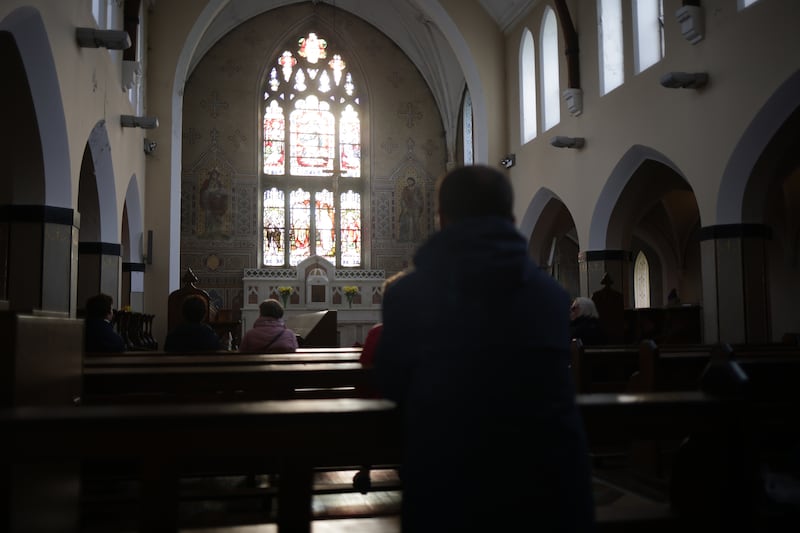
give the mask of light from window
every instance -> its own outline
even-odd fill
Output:
[[[759,0],[738,0],[739,8],[740,10],[748,7],[756,3]]]
[[[115,29],[116,20],[116,16],[120,6],[118,6],[116,2],[112,0],[108,0],[107,8],[107,12],[105,24],[105,29]]]
[[[334,203],[334,196],[332,192],[325,190],[315,193],[316,249],[316,253],[332,262],[335,262],[335,247],[336,239],[334,223],[336,209]]]
[[[341,256],[341,265],[347,267],[355,267],[360,265],[361,249],[361,195],[351,190],[341,194],[340,204],[341,208],[341,237],[340,239],[342,251]]]
[[[622,13],[620,0],[598,0],[599,35],[601,87],[601,94],[606,94],[623,83],[624,79],[622,22]]]
[[[360,120],[352,105],[347,105],[341,113],[340,122],[340,137],[339,141],[340,151],[340,159],[341,175],[344,177],[360,177],[361,148],[360,141]]]
[[[326,40],[312,32],[299,39],[296,51],[284,50],[268,70],[263,92],[262,182],[263,186],[263,263],[268,266],[296,265],[312,255],[319,255],[340,266],[357,267],[361,265],[361,181],[353,179],[361,177],[361,131],[360,102],[354,78],[341,54],[331,54]],[[336,190],[348,190],[337,195]]]
[[[642,72],[662,59],[664,54],[663,23],[663,7],[662,0],[636,0],[633,5],[635,26],[635,46],[634,51],[635,55],[636,73]]]
[[[105,29],[106,11],[100,6],[107,0],[92,0],[92,14],[96,23],[98,28]]]
[[[311,255],[310,237],[311,227],[311,219],[310,192],[299,189],[290,192],[290,241],[289,245],[290,249],[290,265],[295,266]]]
[[[536,110],[537,106],[536,85],[536,73],[535,46],[533,37],[530,31],[526,28],[523,32],[521,46],[519,67],[520,79],[520,105],[522,120],[521,126],[522,132],[521,131],[522,145],[535,138],[537,134],[537,121]]]
[[[264,116],[264,161],[263,170],[265,174],[278,175],[283,175],[285,171],[285,128],[284,113],[283,109],[276,100],[273,100],[267,105]]]
[[[649,265],[648,261],[644,253],[641,251],[637,254],[634,266],[634,280],[635,302],[635,308],[650,308],[650,292]]]
[[[285,230],[285,217],[286,211],[283,191],[273,188],[264,192],[263,201],[263,229],[264,233],[263,238],[264,243],[263,256],[263,264],[271,266],[278,266],[284,264],[285,247],[286,239],[284,238]]]
[[[306,98],[297,100],[295,109],[290,116],[290,174],[298,176],[332,176],[335,150],[334,144],[335,126],[334,116],[330,111],[329,102],[321,101],[314,95],[310,95]]]
[[[548,130],[560,122],[560,92],[559,69],[558,40],[558,27],[555,12],[548,7],[545,14],[542,26],[542,42],[541,46],[542,62],[542,86],[543,108],[543,130]]]

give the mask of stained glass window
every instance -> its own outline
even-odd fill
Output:
[[[338,266],[357,267],[362,265],[362,228],[361,115],[358,77],[350,71],[346,56],[322,35],[311,32],[298,38],[267,66],[263,88],[263,170],[261,178],[264,197],[263,265],[272,266],[296,265],[311,255],[323,256]]]

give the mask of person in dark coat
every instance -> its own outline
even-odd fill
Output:
[[[114,329],[111,321],[113,317],[113,300],[111,296],[101,293],[87,299],[86,303],[85,332],[85,352],[90,353],[106,353],[123,352],[125,348],[125,341]]]
[[[530,260],[525,238],[516,230],[512,213],[513,195],[510,180],[499,171],[485,166],[467,166],[452,171],[437,184],[440,231],[432,235],[413,256],[415,268],[388,288],[383,300],[383,330],[374,359],[378,387],[385,396],[398,402],[405,422],[405,455],[400,469],[403,482],[402,532],[437,532],[538,531],[587,532],[593,529],[594,511],[587,445],[569,367],[568,294]]]
[[[599,318],[599,314],[592,299],[585,297],[577,297],[572,302],[569,313],[570,321],[570,339],[580,338],[584,346],[606,344],[606,335]]]
[[[208,324],[202,323],[207,311],[206,303],[202,297],[195,295],[191,295],[184,299],[182,306],[183,321],[167,334],[164,346],[164,350],[168,352],[193,352],[214,351],[222,349],[222,344],[218,336]]]

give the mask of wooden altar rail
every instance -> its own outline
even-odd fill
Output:
[[[140,464],[141,504],[139,531],[169,533],[178,531],[178,480],[182,471],[190,465],[204,464],[219,469],[241,467],[280,474],[278,493],[278,531],[308,533],[312,518],[311,505],[313,469],[320,467],[344,467],[356,464],[390,464],[400,462],[400,418],[392,402],[366,399],[341,399],[215,404],[136,406],[23,407],[0,409],[0,460],[6,476],[1,494],[8,498],[15,493],[15,484],[25,477],[25,465],[88,459],[136,459]],[[608,438],[667,438],[691,434],[728,435],[732,427],[757,434],[773,424],[798,430],[798,405],[791,403],[761,403],[719,399],[697,392],[629,395],[599,394],[578,396],[578,403],[590,442],[601,442]],[[3,516],[4,523],[21,523],[57,512],[45,506],[47,491],[63,491],[63,486],[41,486],[36,493],[35,513],[15,499],[15,506],[4,505],[1,510],[16,517]],[[678,496],[708,472],[700,467],[675,482],[671,493]],[[616,519],[621,530],[630,526],[622,516]],[[718,447],[706,453],[725,454]],[[60,512],[66,503],[61,493]]]

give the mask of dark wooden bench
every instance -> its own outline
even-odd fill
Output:
[[[772,396],[779,393],[790,393],[795,387],[796,379],[800,378],[800,348],[781,344],[747,345],[731,346],[726,344],[685,346],[658,346],[652,341],[643,341],[639,347],[639,360],[637,372],[632,375],[627,390],[631,392],[641,392],[695,390],[700,389],[703,375],[712,360],[716,360],[720,365],[734,360],[747,376],[752,393],[759,397]]]
[[[228,366],[239,365],[336,363],[359,363],[360,351],[320,351],[312,353],[304,352],[300,353],[248,354],[234,352],[230,353],[201,353],[161,354],[155,355],[151,353],[141,352],[132,354],[84,357],[83,368],[125,368],[155,366]]]
[[[245,401],[258,400],[280,400],[284,399],[360,397],[372,388],[373,374],[371,369],[362,367],[360,363],[345,362],[341,363],[285,363],[226,365],[200,365],[188,364],[171,366],[159,365],[124,367],[88,367],[83,369],[83,385],[82,402],[92,404],[158,402]]]
[[[140,531],[177,531],[177,479],[185,469],[197,468],[197,464],[218,468],[252,468],[279,473],[278,502],[278,526],[280,531],[310,532],[313,469],[368,463],[387,464],[400,462],[400,419],[391,401],[346,399],[244,403],[140,406],[19,407],[0,410],[0,458],[19,475],[24,474],[23,464],[57,460],[74,461],[88,458],[134,459],[138,462],[142,504]],[[775,424],[796,429],[799,416],[795,402],[759,402],[714,397],[698,392],[580,395],[577,399],[590,442],[601,442],[607,438],[665,438],[689,435],[727,436],[762,432]],[[680,502],[680,496],[707,473],[699,467],[694,474],[674,480],[673,495]],[[670,519],[689,526],[693,518],[667,508]],[[5,478],[4,494],[12,494],[17,477]],[[624,514],[613,519],[621,531],[627,526]],[[708,453],[723,453],[720,448]]]
[[[138,531],[178,531],[177,499],[177,481],[182,472],[203,467],[219,470],[255,469],[279,474],[277,523],[281,531],[310,532],[313,469],[320,467],[338,467],[362,464],[397,464],[400,459],[400,423],[393,403],[383,400],[340,399],[218,404],[135,406],[82,406],[70,408],[16,408],[0,410],[0,451],[5,473],[15,464],[17,478],[4,479],[3,493],[10,497],[26,463],[107,459],[133,459],[138,462],[141,487],[141,521]],[[63,492],[62,479],[59,487],[38,487],[41,494],[49,489]],[[6,512],[19,513],[25,511],[3,507]],[[49,513],[50,509],[40,509],[40,513]]]
[[[584,393],[624,392],[631,374],[636,371],[638,364],[638,347],[629,345],[610,345],[585,347],[580,339],[573,339],[570,346],[570,364],[577,392]]]

